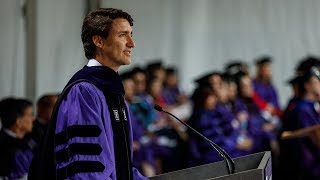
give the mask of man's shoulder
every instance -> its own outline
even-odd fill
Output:
[[[95,102],[99,104],[98,102],[102,102],[101,101],[104,97],[103,92],[96,86],[92,83],[84,81],[74,84],[68,91],[67,91],[63,98],[62,103],[65,102],[75,102],[73,101],[80,102],[84,102],[82,101],[91,102]]]
[[[98,92],[102,92],[97,86],[92,83],[86,81],[83,81],[79,82],[75,84],[71,87],[69,93],[67,94],[70,94],[70,92],[77,93],[94,93],[91,95],[94,95],[98,93]]]

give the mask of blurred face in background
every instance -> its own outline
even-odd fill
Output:
[[[215,97],[214,93],[210,93],[212,94],[209,94],[205,100],[204,104],[204,108],[207,110],[212,110],[214,109],[216,105],[218,100],[216,96]]]
[[[314,96],[318,99],[319,99],[320,93],[320,81],[316,76],[312,76],[305,84],[305,88],[307,93],[309,92],[312,96]]]
[[[220,88],[222,83],[222,79],[220,75],[215,75],[217,74],[213,75],[209,78],[209,82],[213,90],[216,91]]]
[[[149,92],[152,97],[156,99],[160,97],[162,95],[162,91],[163,87],[162,82],[160,79],[155,79],[151,81],[149,85]]]
[[[237,94],[237,86],[235,82],[228,82],[227,85],[227,89],[228,99],[230,100],[234,100],[236,98]]]
[[[177,75],[175,74],[169,74],[168,76],[167,74],[166,81],[166,85],[169,87],[176,87],[178,82]]]
[[[137,73],[133,75],[133,80],[135,84],[135,91],[137,94],[144,93],[146,90],[146,75],[144,73],[140,72]]]
[[[125,91],[125,96],[126,100],[131,101],[132,101],[135,95],[135,84],[133,80],[131,79],[127,79],[123,81],[123,83]]]
[[[16,124],[17,122],[17,126],[21,132],[28,133],[32,131],[33,126],[33,122],[35,119],[33,113],[33,111],[32,106],[27,107],[24,111],[24,112],[23,116],[19,117],[18,118]]]
[[[162,82],[164,82],[166,77],[166,72],[164,68],[158,68],[160,69],[156,69],[154,72],[154,76]]]
[[[271,64],[269,63],[261,65],[258,68],[258,75],[261,80],[268,82],[270,82],[272,77],[272,73]]]
[[[221,81],[221,84],[219,89],[218,87],[215,91],[217,95],[219,102],[224,103],[228,102],[229,98],[228,88],[228,84],[224,81]]]
[[[240,81],[240,93],[242,97],[248,98],[252,98],[253,96],[254,91],[251,78],[248,76],[243,76]]]

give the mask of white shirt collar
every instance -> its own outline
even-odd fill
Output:
[[[97,66],[103,66],[101,63],[94,59],[90,59],[87,64],[88,67]]]
[[[17,134],[12,131],[8,129],[4,128],[4,131],[10,136],[16,138],[18,138],[18,136],[16,135]]]

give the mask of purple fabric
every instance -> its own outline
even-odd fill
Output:
[[[71,177],[71,179],[116,179],[113,136],[113,132],[107,104],[103,92],[92,84],[86,82],[82,82],[73,86],[66,97],[60,105],[58,113],[55,134],[63,131],[68,127],[74,125],[97,125],[103,131],[97,138],[77,137],[71,139],[65,144],[60,145],[55,148],[55,152],[62,149],[67,148],[70,143],[93,143],[100,144],[102,151],[99,155],[77,155],[70,158],[67,162],[59,163],[56,165],[56,169],[64,167],[75,161],[83,160],[100,161],[105,167],[104,172],[82,173],[78,173]],[[134,169],[133,171],[134,179],[147,179]],[[132,145],[132,137],[130,135],[130,145]],[[130,134],[132,135],[132,131],[131,126],[130,127]],[[130,122],[130,115],[129,117],[129,124]]]
[[[5,177],[9,179],[18,179],[23,177],[27,175],[33,156],[33,151],[32,146],[36,144],[35,143],[34,141],[30,140],[30,145],[27,143],[29,143],[28,139],[20,139],[13,137],[9,135],[2,129],[0,132],[0,168],[1,166],[0,173],[0,177]]]
[[[182,94],[181,93],[179,89],[180,88],[164,88],[162,94],[163,97],[166,104],[169,105],[173,105],[177,103],[177,97]]]
[[[238,136],[238,132],[231,127],[231,122],[233,115],[225,108],[221,107],[217,108],[217,109],[213,111],[199,111],[198,114],[200,115],[198,119],[193,122],[194,127],[201,133],[217,144],[228,152],[231,157],[237,157],[246,153],[236,148],[237,142],[236,140]],[[207,142],[197,135],[191,132],[191,145],[190,149],[191,149],[192,156],[197,159],[192,161],[202,164],[218,161],[222,159],[221,158],[211,145]]]
[[[276,90],[272,84],[267,84],[260,82],[255,79],[253,82],[255,92],[264,100],[269,103],[270,103],[277,108],[280,108],[279,104],[278,97]]]
[[[15,161],[15,166],[12,171],[10,175],[9,174],[9,179],[18,179],[23,177],[27,175],[28,173],[29,168],[33,157],[33,152],[30,150],[32,149],[23,149],[25,150],[20,150],[16,152]]]
[[[292,171],[290,169],[296,169],[295,175],[296,174],[304,179],[310,179],[314,180],[316,179],[320,179],[320,151],[318,147],[313,143],[309,137],[303,137],[284,141],[284,146],[283,146],[281,157],[287,161],[283,161],[283,170],[288,177]],[[320,124],[320,117],[319,113],[315,110],[315,102],[311,102],[304,99],[297,99],[296,104],[291,111],[289,111],[286,117],[288,119],[286,122],[285,130],[294,130],[302,128]],[[292,167],[289,169],[288,166]]]
[[[254,142],[253,149],[252,147],[251,153],[259,152],[269,150],[269,144],[271,140],[276,138],[276,134],[273,132],[267,132],[263,131],[263,127],[264,123],[267,123],[263,117],[262,116],[257,106],[253,103],[251,99],[247,99],[237,98],[237,104],[236,106],[237,110],[235,111],[241,111],[239,110],[246,112],[248,115],[248,136],[252,138]]]
[[[234,113],[236,114],[242,111],[248,112],[246,105],[244,104],[242,100],[238,97],[234,100]]]
[[[134,115],[133,113],[130,113],[132,128],[133,130],[134,128],[133,137],[133,141],[139,141],[142,136],[144,135],[144,131],[145,131],[143,127],[138,121]]]
[[[154,166],[155,162],[154,161],[152,148],[151,147],[151,143],[147,143],[147,144],[141,142],[141,138],[143,137],[145,133],[144,134],[145,131],[143,127],[138,121],[132,112],[131,114],[130,112],[131,117],[132,129],[134,129],[133,134],[133,141],[140,143],[140,149],[137,151],[133,151],[133,166],[137,168],[137,169],[141,171],[142,170],[141,167],[142,162],[145,161],[151,165]]]

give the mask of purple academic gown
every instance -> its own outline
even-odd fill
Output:
[[[258,81],[256,80],[257,79],[253,80],[254,89],[257,94],[264,100],[269,103],[270,103],[277,108],[280,108],[278,100],[278,96],[276,90],[272,84],[268,84],[262,83]]]
[[[253,103],[252,99],[238,98],[237,99],[236,109],[238,108],[242,110],[240,111],[245,111],[248,115],[248,135],[252,138],[254,142],[252,150],[251,154],[252,153],[259,152],[263,151],[270,150],[270,149],[269,145],[271,140],[276,138],[276,136],[274,132],[267,132],[263,131],[263,127],[264,123],[266,123],[265,119],[263,118],[257,106]]]
[[[223,117],[221,113],[227,113],[226,109],[217,107],[219,108],[214,110],[208,111],[202,110],[198,110],[197,114],[199,115],[194,117],[200,117],[194,120],[192,125],[201,133],[208,138],[224,149],[228,152],[231,157],[236,157],[241,156],[243,152],[237,148],[237,142],[236,140],[238,135],[231,125],[231,120],[227,118]],[[191,150],[192,156],[196,158],[192,164],[192,165],[196,165],[209,163],[214,162],[221,160],[221,158],[211,145],[207,142],[197,135],[191,132]],[[227,116],[231,116],[229,113]]]
[[[118,179],[146,179],[136,169],[132,167],[132,130],[130,114],[127,106],[124,101],[124,88],[118,73],[107,67],[103,66],[98,66],[90,67],[86,66],[74,75],[69,82],[58,99],[44,140],[40,143],[39,148],[36,152],[29,171],[28,178],[33,179]]]
[[[101,153],[97,155],[78,155],[71,157],[68,161],[56,164],[56,169],[62,168],[74,162],[83,160],[84,161],[92,161],[99,162],[105,166],[103,172],[87,172],[77,173],[70,177],[72,179],[109,179],[116,180],[116,171],[113,136],[113,132],[111,123],[110,114],[103,92],[95,86],[87,82],[82,82],[73,86],[66,97],[61,104],[59,110],[57,120],[55,133],[58,133],[73,125],[97,125],[102,130],[100,135],[97,137],[75,137],[71,139],[65,144],[60,145],[55,148],[55,152],[68,147],[72,143],[88,143],[99,144],[102,149]],[[133,170],[133,176],[135,180],[143,179],[147,179],[140,174],[134,167]],[[132,132],[130,116],[129,117],[130,145],[132,145]],[[132,154],[132,149],[130,146],[131,152]]]
[[[133,166],[137,168],[140,171],[142,171],[142,162],[144,161],[153,166],[155,166],[154,161],[153,152],[151,146],[151,141],[147,143],[141,141],[145,133],[145,131],[143,127],[137,120],[134,114],[132,113],[130,113],[131,117],[132,129],[134,129],[133,134],[133,141],[139,142],[140,144],[140,148],[138,151],[134,151],[133,154]]]
[[[162,94],[163,97],[166,104],[169,105],[175,105],[173,104],[177,103],[177,96],[179,96],[181,94],[179,89],[177,88],[164,88]]]
[[[284,159],[288,161],[284,162],[283,170],[285,176],[292,177],[298,179],[308,179],[313,180],[320,179],[320,149],[313,143],[309,137],[304,137],[300,138],[291,139],[284,141],[285,145],[283,151],[283,152],[287,152],[280,155]],[[320,115],[317,111],[317,107],[315,102],[308,101],[304,99],[301,99],[296,102],[296,105],[292,111],[288,114],[287,118],[289,118],[285,127],[285,130],[294,130],[320,124]]]

